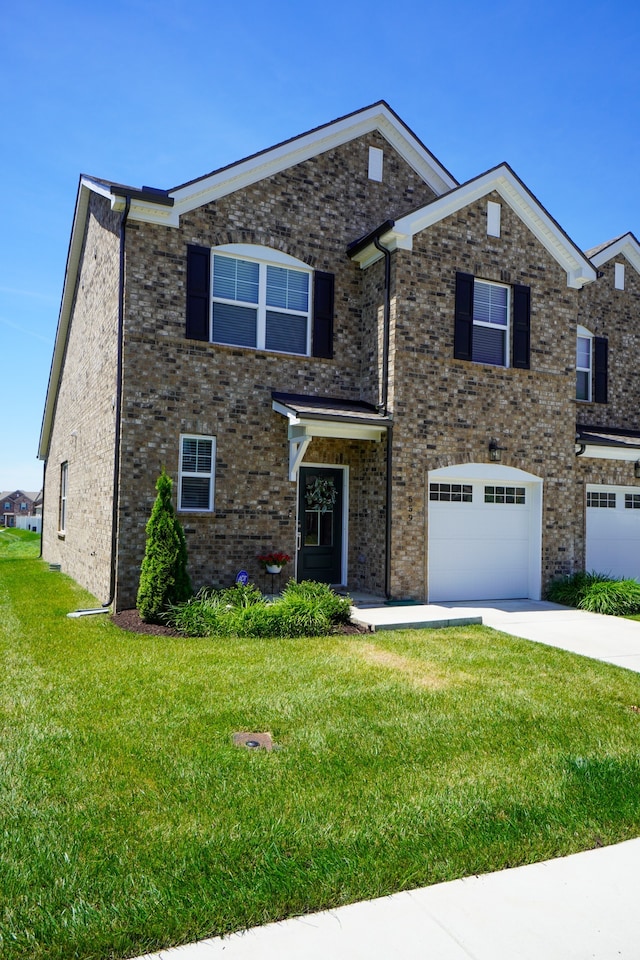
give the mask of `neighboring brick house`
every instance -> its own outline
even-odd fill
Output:
[[[639,336],[640,247],[631,233],[589,255],[582,253],[505,163],[460,186],[385,103],[379,103],[172,190],[136,189],[89,177],[81,177],[40,445],[46,464],[43,552],[103,601],[121,608],[134,605],[147,521],[162,466],[173,476],[176,507],[185,527],[193,584],[230,584],[241,568],[261,583],[257,554],[274,548],[295,557],[288,573],[400,598],[443,600],[539,596],[551,578],[617,557],[630,575],[640,575],[640,484],[639,393],[628,357]]]
[[[37,492],[27,492],[20,490],[8,491],[0,493],[1,519],[1,525],[7,527],[15,527],[18,517],[34,517],[38,512],[38,507],[41,503],[41,494]]]

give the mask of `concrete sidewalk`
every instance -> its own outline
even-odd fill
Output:
[[[344,960],[568,960],[638,960],[640,956],[640,839],[576,855],[477,877],[471,877],[264,926],[245,932],[146,955],[144,960]]]

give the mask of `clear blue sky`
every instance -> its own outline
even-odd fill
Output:
[[[449,0],[437,4],[429,0],[303,3],[281,0],[222,3],[218,0],[113,0],[109,3],[36,2],[0,6],[1,187],[0,244],[0,489],[39,489],[43,470],[36,456],[79,173],[87,173],[126,183],[169,188],[383,98],[461,183],[505,159],[583,250],[630,230],[640,237],[640,4],[635,0],[616,3],[567,0]]]

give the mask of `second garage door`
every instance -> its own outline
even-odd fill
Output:
[[[539,487],[517,479],[512,482],[499,477],[483,479],[438,477],[436,472],[429,477],[428,558],[430,602],[539,597],[540,556],[539,509]]]
[[[586,569],[615,576],[640,579],[640,488],[634,487],[587,485],[586,520]]]

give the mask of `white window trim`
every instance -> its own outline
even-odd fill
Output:
[[[587,373],[588,396],[585,398],[577,398],[577,376],[576,379],[576,402],[592,402],[593,388],[593,345],[594,335],[580,324],[577,328],[576,345],[576,376],[578,372]],[[590,344],[589,349],[589,367],[579,367],[577,363],[577,344],[578,338],[588,339]]]
[[[476,320],[474,310],[473,322],[473,326],[477,326],[486,327],[494,330],[499,329],[505,331],[505,360],[503,364],[488,364],[484,361],[476,360],[474,357],[472,362],[481,363],[501,369],[510,368],[511,348],[511,327],[512,325],[511,308],[512,291],[510,285],[496,282],[474,277],[474,289],[476,284],[483,284],[489,286],[497,287],[507,290],[507,296],[506,310],[507,322],[505,326],[498,324],[484,321]]]
[[[178,512],[185,513],[210,513],[214,512],[216,449],[216,437],[207,435],[191,434],[181,434],[179,440],[179,460],[178,483]],[[211,471],[207,473],[201,471],[195,472],[183,470],[183,443],[184,439],[206,440],[212,442],[211,457]],[[182,508],[182,477],[191,477],[201,479],[205,477],[210,479],[209,494],[209,505],[205,508]]]
[[[614,283],[615,289],[621,290],[625,290],[625,265],[621,263],[617,262],[614,265]]]
[[[211,343],[219,343],[213,337],[213,302],[257,309],[256,342],[255,347],[238,344],[238,348],[283,353],[293,356],[311,356],[312,325],[313,271],[308,265],[297,259],[273,249],[249,244],[228,244],[212,248],[211,253],[211,287],[209,323],[210,339]],[[259,267],[258,292],[258,304],[250,303],[213,296],[214,258],[215,254],[256,262]],[[306,312],[289,309],[284,310],[266,306],[267,278],[267,266],[283,267],[306,273],[308,277],[308,308]],[[297,317],[306,317],[307,325],[305,353],[274,351],[266,348],[266,317],[267,309]],[[225,343],[221,345],[234,346],[234,344]]]

